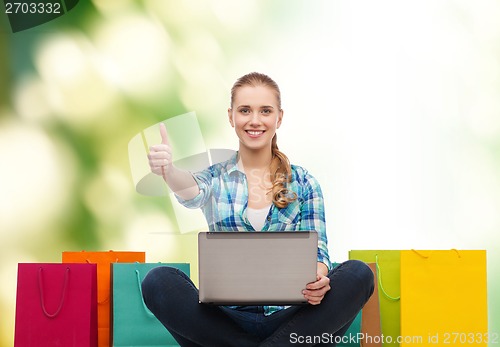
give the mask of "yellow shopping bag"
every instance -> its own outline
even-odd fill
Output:
[[[488,338],[486,252],[482,250],[460,250],[422,251],[410,250],[401,252],[401,271],[400,275],[401,285],[401,347],[412,346],[487,346]]]

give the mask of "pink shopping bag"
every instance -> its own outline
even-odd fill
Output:
[[[18,271],[14,347],[97,347],[97,271],[96,264],[87,264],[25,263],[19,263]]]

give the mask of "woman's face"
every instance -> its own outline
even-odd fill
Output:
[[[240,142],[240,147],[243,146],[249,149],[256,150],[270,148],[272,139],[277,129],[280,127],[283,115],[283,111],[279,108],[278,101],[275,92],[272,88],[265,86],[244,86],[237,89],[233,99],[232,108],[228,109],[229,120],[231,125],[235,130]]]

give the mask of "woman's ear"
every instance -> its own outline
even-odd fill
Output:
[[[283,117],[284,113],[285,112],[281,109],[280,108],[278,115],[277,125],[277,129],[279,128],[282,122]]]
[[[232,127],[234,128],[234,123],[232,113],[232,109],[230,108],[228,108],[228,115],[229,121]]]

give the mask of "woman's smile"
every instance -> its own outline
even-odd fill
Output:
[[[265,130],[246,130],[246,133],[250,136],[248,137],[254,138],[258,138],[262,135],[264,134]]]

